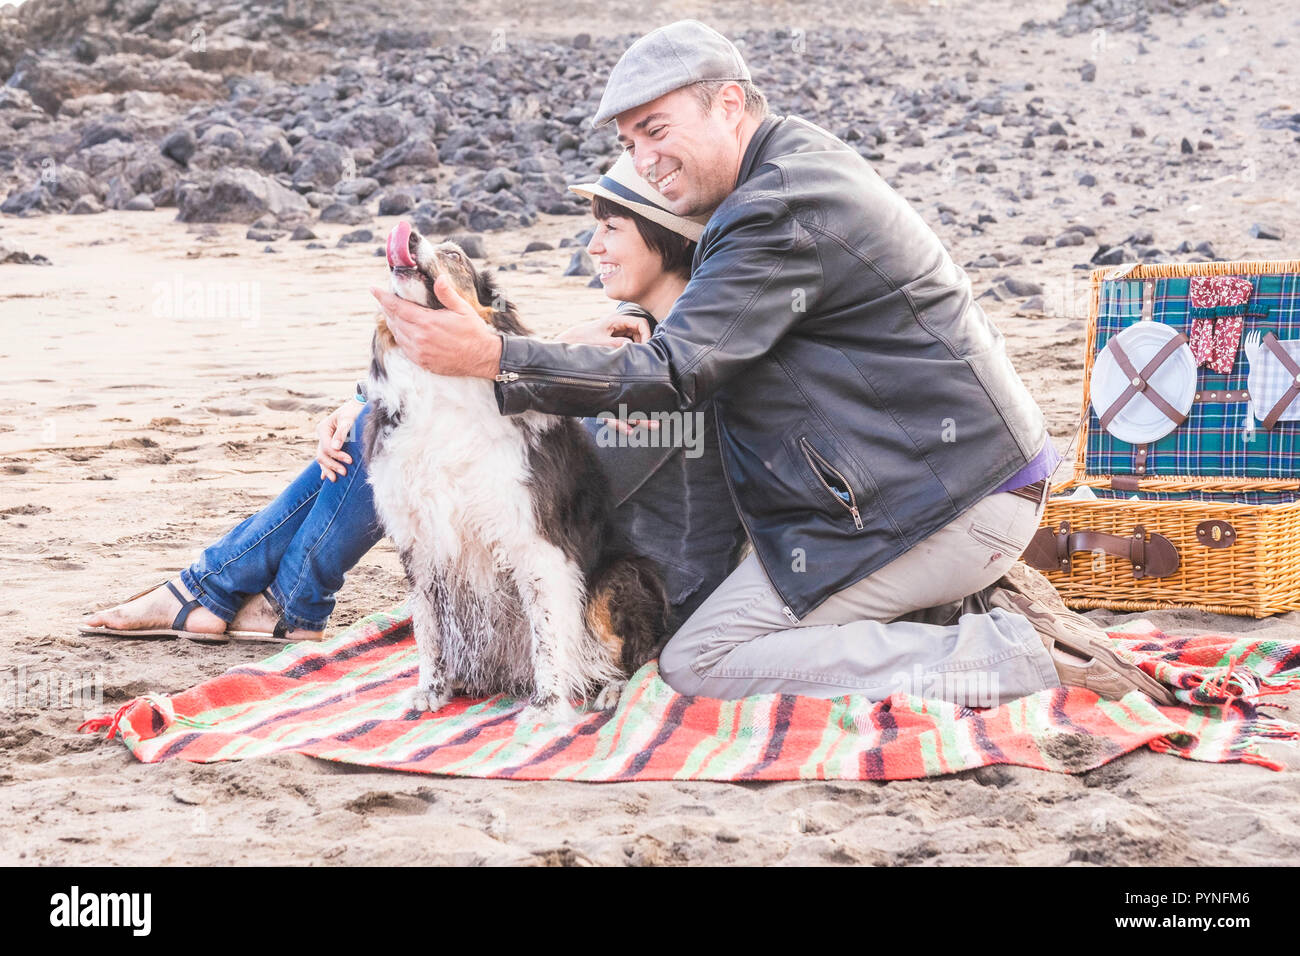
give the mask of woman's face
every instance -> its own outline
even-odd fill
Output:
[[[612,299],[629,302],[641,302],[646,294],[664,274],[661,257],[646,245],[631,218],[612,216],[596,222],[594,233],[586,248],[596,262],[598,275],[602,282],[605,294]]]

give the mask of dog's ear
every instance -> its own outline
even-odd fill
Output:
[[[490,273],[480,269],[475,269],[476,294],[481,305],[491,310],[490,323],[499,331],[510,334],[525,335],[530,334],[528,329],[520,322],[515,307],[498,288]]]

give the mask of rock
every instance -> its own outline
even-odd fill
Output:
[[[521,180],[520,175],[504,168],[498,167],[488,172],[483,178],[480,186],[484,191],[492,193],[518,185]]]
[[[475,259],[482,259],[488,256],[481,236],[474,233],[457,233],[449,236],[448,240],[456,243],[468,257]]]
[[[1067,136],[1068,132],[1064,126],[1058,121],[1053,121],[1048,128],[1048,135],[1061,136]]]
[[[549,243],[539,240],[529,241],[523,251],[525,254],[540,251],[550,251],[555,248]]]
[[[314,240],[318,238],[316,234],[308,227],[304,225],[297,225],[290,236],[290,241],[295,241]]]
[[[1131,124],[1130,129],[1130,135],[1134,138],[1144,138],[1146,135],[1146,131],[1144,127],[1138,124]]]
[[[357,225],[364,222],[368,222],[372,217],[364,207],[356,205],[351,205],[341,202],[333,202],[320,211],[320,221]]]
[[[1080,69],[1080,73],[1082,81],[1091,83],[1095,81],[1096,77],[1096,66],[1095,62],[1089,61],[1084,63]]]
[[[1078,177],[1077,181],[1078,185],[1085,187],[1092,187],[1096,186],[1097,181],[1095,176],[1089,173],[1085,173]]]
[[[1001,265],[1000,261],[994,256],[986,254],[977,258],[972,264],[975,268],[995,268]]]
[[[1264,224],[1256,222],[1252,225],[1249,232],[1250,237],[1269,240],[1279,240],[1284,239],[1285,235],[1283,228],[1275,224]]]
[[[1022,238],[1021,243],[1026,245],[1043,246],[1048,242],[1048,237],[1041,234],[1029,234]]]
[[[271,138],[259,154],[258,161],[259,168],[268,173],[279,173],[284,171],[288,168],[293,157],[293,148],[285,137],[278,135]]]
[[[148,194],[141,193],[135,196],[124,204],[122,208],[129,211],[151,211],[155,209],[155,204],[152,199]]]
[[[1117,198],[1115,193],[1108,191],[1102,195],[1101,202],[1103,206],[1113,206],[1117,204]]]
[[[280,238],[284,235],[283,231],[277,231],[255,228],[250,228],[246,233],[246,238],[250,240],[266,242],[274,241]]]
[[[344,180],[336,186],[336,195],[343,197],[354,197],[358,200],[363,200],[370,196],[379,186],[377,180],[367,177]]]
[[[188,129],[183,128],[175,130],[164,138],[159,147],[160,152],[183,167],[187,166],[197,147],[197,142],[192,132]]]
[[[925,145],[925,140],[924,136],[919,129],[913,129],[906,134],[898,143],[904,147],[920,147]]]
[[[280,220],[306,216],[310,212],[307,203],[300,195],[251,169],[234,168],[220,172],[205,186],[194,184],[179,191],[177,220],[183,222],[248,222],[265,213],[270,213]]]
[[[368,229],[358,229],[341,236],[336,245],[341,246],[360,243],[368,243],[374,241],[374,235],[372,231]]]
[[[975,105],[980,112],[990,115],[1003,115],[1005,112],[1005,102],[999,97],[987,97],[977,101]]]
[[[356,176],[356,168],[351,151],[346,147],[327,141],[318,141],[311,148],[309,153],[301,160],[293,171],[292,180],[294,188],[301,192],[332,187],[344,179]]]
[[[402,191],[395,191],[386,194],[380,199],[378,207],[378,215],[384,216],[400,215],[410,210],[414,204],[414,200],[410,193]]]
[[[1075,246],[1083,245],[1085,242],[1085,237],[1082,233],[1071,230],[1062,233],[1055,238],[1054,244],[1056,247]]]
[[[102,213],[104,209],[103,205],[92,195],[84,195],[76,200],[68,212],[73,215],[81,215]]]
[[[1102,266],[1117,265],[1138,258],[1122,246],[1113,246],[1101,245],[1090,260],[1093,264]]]
[[[47,265],[51,264],[47,258],[41,255],[31,255],[15,247],[8,246],[0,239],[0,265],[7,264],[19,265],[24,264],[30,264]]]
[[[1024,314],[1042,314],[1044,311],[1044,297],[1040,294],[1035,294],[1021,303],[1017,311]]]
[[[1209,241],[1203,241],[1195,246],[1193,251],[1209,259],[1217,259],[1218,255]]]
[[[975,169],[976,173],[996,173],[998,169],[997,164],[992,161],[985,161],[977,164]]]
[[[564,276],[594,276],[596,271],[594,263],[591,257],[584,248],[578,248],[573,253],[569,263],[563,273]]]
[[[1031,281],[1018,279],[1010,277],[1004,280],[1003,284],[1012,295],[1017,297],[1021,297],[1041,295],[1043,290],[1041,285]]]
[[[1188,155],[1194,154],[1195,150],[1188,138],[1184,137],[1181,141],[1180,149],[1183,154]]]

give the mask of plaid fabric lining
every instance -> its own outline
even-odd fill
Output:
[[[1194,404],[1187,422],[1149,447],[1145,474],[1293,479],[1300,475],[1300,422],[1280,422],[1270,431],[1264,431],[1254,419],[1248,402]],[[1300,274],[1248,276],[1255,289],[1249,304],[1245,332],[1273,330],[1280,340],[1300,338]],[[1097,321],[1096,349],[1104,348],[1110,337],[1141,320],[1143,280],[1113,280],[1102,283]],[[1134,447],[1101,430],[1095,409],[1090,409],[1086,462],[1088,474],[1134,475]],[[1189,335],[1193,319],[1189,298],[1190,278],[1155,279],[1153,318]],[[1204,367],[1197,369],[1199,390],[1234,391],[1247,389],[1248,362],[1242,349],[1230,373],[1221,374]],[[1248,415],[1254,426],[1253,437],[1246,441]]]
[[[1137,498],[1142,501],[1194,501],[1231,504],[1264,505],[1290,504],[1300,500],[1300,493],[1292,492],[1219,492],[1201,491],[1163,492],[1144,490],[1135,492],[1104,488],[1093,488],[1094,492],[1098,499],[1116,500]]]

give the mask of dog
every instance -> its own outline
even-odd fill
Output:
[[[482,697],[504,692],[527,700],[525,719],[551,721],[573,715],[572,699],[592,697],[598,710],[614,706],[629,675],[658,654],[667,637],[670,604],[655,563],[621,545],[614,532],[610,493],[591,441],[576,419],[533,412],[502,416],[490,380],[436,375],[416,365],[399,348],[381,312],[374,335],[366,396],[371,408],[362,440],[378,515],[400,556],[410,591],[410,608],[419,656],[419,679],[409,703],[418,710],[438,711],[456,692]],[[431,309],[443,307],[434,292],[435,278],[443,274],[486,322],[502,333],[528,334],[513,306],[454,242],[432,243],[403,221],[390,232],[386,251],[393,293]]]

